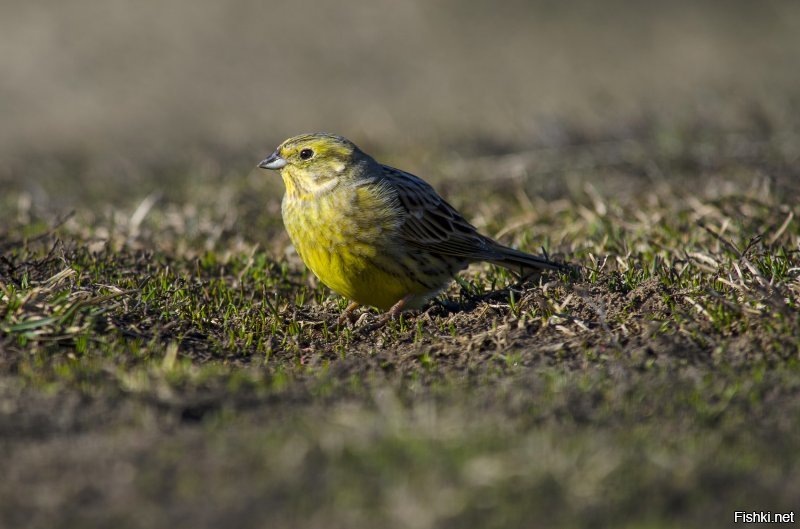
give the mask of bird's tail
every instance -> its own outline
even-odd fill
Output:
[[[501,245],[496,243],[495,249],[499,255],[499,258],[487,260],[492,264],[503,267],[515,272],[538,270],[553,270],[564,271],[569,269],[568,265],[555,262],[550,260],[547,255],[541,256],[530,254]]]

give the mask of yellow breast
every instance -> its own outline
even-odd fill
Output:
[[[286,195],[283,202],[283,218],[288,232],[298,253],[311,271],[328,287],[343,296],[364,305],[370,305],[385,310],[407,295],[424,292],[426,288],[409,277],[398,264],[401,256],[396,255],[398,219],[392,204],[381,195],[366,188],[338,189],[322,196],[303,197]]]

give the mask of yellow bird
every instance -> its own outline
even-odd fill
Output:
[[[374,306],[386,312],[383,322],[398,315],[402,310],[418,308],[448,285],[454,276],[471,262],[484,261],[514,270],[527,269],[563,269],[563,265],[507,247],[480,233],[469,223],[427,183],[419,177],[379,163],[345,138],[327,133],[314,133],[296,136],[286,140],[268,157],[259,163],[258,167],[280,171],[286,190],[282,203],[282,217],[293,244],[305,264],[326,286],[352,301],[339,319],[351,318],[355,309],[362,305]]]

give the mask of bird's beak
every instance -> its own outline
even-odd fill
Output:
[[[278,151],[276,151],[265,159],[261,161],[258,165],[259,168],[275,170],[280,169],[287,165],[287,161],[278,154]]]

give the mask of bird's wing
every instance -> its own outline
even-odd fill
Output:
[[[499,254],[492,246],[493,241],[479,234],[476,229],[459,214],[457,210],[440,197],[431,186],[417,176],[384,165],[382,178],[390,188],[396,190],[398,201],[405,216],[400,226],[400,235],[407,244],[435,253],[473,260],[489,260],[497,258]]]

